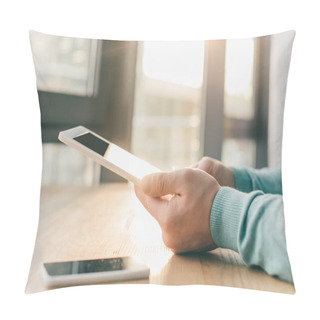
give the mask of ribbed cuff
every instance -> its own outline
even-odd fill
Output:
[[[215,197],[211,210],[210,217],[210,226],[212,237],[215,243],[218,247],[231,249],[235,251],[239,252],[238,247],[238,240],[239,226],[241,215],[242,209],[245,203],[245,195],[241,192],[231,188],[227,187],[222,187],[218,192]]]
[[[231,168],[234,174],[235,186],[237,190],[248,193],[249,191],[250,193],[253,189],[252,182],[251,178],[246,169],[242,168],[243,169],[231,167],[233,168]]]

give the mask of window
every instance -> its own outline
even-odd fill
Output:
[[[43,91],[62,93],[84,96],[93,96],[98,86],[97,82],[98,80],[97,74],[99,69],[99,45],[98,40],[77,38],[63,37],[48,35],[36,32],[30,32],[30,39],[33,52],[34,63],[37,76],[37,84],[38,90]]]
[[[224,113],[226,117],[228,117],[246,120],[252,120],[254,117],[254,92],[253,87],[254,65],[254,39],[243,39],[239,40],[226,40],[225,67],[225,79],[224,102]]]
[[[248,166],[255,167],[256,161],[256,143],[255,139],[246,137],[235,138],[241,134],[235,128],[236,124],[234,120],[241,120],[249,126],[249,122],[255,121],[254,72],[254,64],[255,60],[254,49],[254,39],[231,40],[226,40],[225,57],[225,70],[224,93],[224,116],[227,120],[229,126],[225,126],[225,132],[222,147],[222,152],[221,159],[226,165],[233,166]],[[234,135],[230,135],[230,131],[234,131]]]
[[[239,167],[244,166],[255,167],[256,143],[254,139],[244,139],[226,138],[223,142],[222,152],[222,156],[221,158],[224,164],[228,166],[232,166]]]
[[[93,184],[101,182],[120,181],[107,170],[98,166],[80,154],[61,144],[57,145],[57,136],[59,131],[81,124],[87,127],[163,170],[168,171],[192,165],[204,155],[223,160],[226,165],[239,166],[261,166],[265,163],[267,146],[267,118],[268,71],[268,53],[264,56],[260,54],[268,45],[267,41],[258,39],[199,41],[149,41],[141,42],[97,40],[57,37],[34,33],[30,34],[35,65],[41,113],[42,136],[44,145],[43,178],[46,183],[56,182]],[[58,174],[62,167],[65,173]],[[82,175],[82,182],[77,178]]]
[[[143,42],[139,44],[136,80],[135,102],[132,137],[132,151],[138,156],[150,162],[161,169],[168,171],[190,165],[199,159],[200,153],[200,118],[202,98],[203,73],[204,63],[204,41],[176,42],[160,42]]]
[[[99,49],[98,40],[94,40],[54,36],[31,31],[30,34],[30,41],[32,49],[37,82],[37,89],[41,92],[47,92],[67,95],[71,97],[76,96],[90,97],[97,94],[98,82],[97,74],[99,69]],[[44,142],[42,147],[43,153],[43,167],[42,184],[55,183],[66,183],[90,185],[95,184],[99,181],[99,167],[90,159],[62,144]]]
[[[205,99],[206,103],[203,150],[205,155],[222,160],[227,166],[239,166],[264,167],[268,165],[267,153],[268,129],[269,52],[270,50],[268,37],[247,39],[207,41],[206,45],[205,90]]]
[[[70,38],[48,35],[30,31],[30,39],[36,73],[39,100],[41,112],[41,125],[43,148],[43,183],[65,183],[90,185],[106,181],[124,181],[104,168],[101,168],[84,156],[60,143],[58,137],[59,132],[78,125],[83,125],[114,142],[126,149],[130,149],[133,100],[136,60],[136,42],[124,41],[111,41]]]

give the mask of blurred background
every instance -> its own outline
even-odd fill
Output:
[[[165,171],[189,166],[205,155],[218,159],[231,166],[249,166],[258,168],[281,165],[281,152],[283,113],[286,82],[277,83],[280,63],[278,49],[284,43],[282,35],[236,40],[176,41],[118,41],[59,37],[30,31],[30,39],[36,73],[37,87],[41,112],[41,122],[43,149],[43,166],[42,183],[95,185],[101,182],[124,181],[71,148],[60,143],[57,138],[59,131],[78,125],[83,125],[138,156]]]

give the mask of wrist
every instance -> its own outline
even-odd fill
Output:
[[[210,215],[210,225],[211,235],[216,246],[223,248],[227,248],[238,252],[238,232],[240,221],[242,209],[245,201],[245,194],[229,187],[221,187],[215,196],[211,210]]]
[[[239,168],[231,167],[230,169],[232,170],[234,179],[234,183],[235,189],[239,190],[240,191],[245,192],[247,193],[252,191],[253,190],[252,181],[250,177],[250,176],[246,170]]]

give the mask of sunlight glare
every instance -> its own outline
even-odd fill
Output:
[[[226,61],[225,65],[226,69],[225,78],[225,89],[228,95],[233,95],[240,94],[246,97],[250,97],[252,94],[252,76],[253,62],[254,46],[253,39],[243,39],[239,40],[231,40],[226,42]]]
[[[197,88],[202,86],[204,62],[204,41],[165,41],[149,41],[144,42],[143,63],[143,72],[147,77],[181,85]]]

